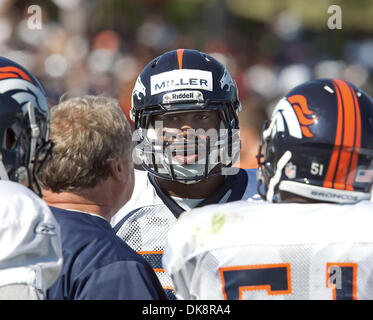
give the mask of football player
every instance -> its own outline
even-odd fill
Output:
[[[228,70],[212,56],[195,50],[179,49],[165,53],[151,61],[143,70],[138,77],[133,91],[131,112],[135,126],[134,138],[136,156],[145,170],[135,170],[135,186],[132,198],[117,214],[112,220],[118,235],[150,262],[157,273],[167,293],[172,297],[172,282],[161,266],[161,260],[168,230],[175,222],[181,213],[192,208],[250,198],[260,200],[257,191],[256,170],[247,170],[231,167],[239,159],[240,147],[238,114],[241,110],[237,87]]]
[[[0,57],[0,99],[1,103],[0,132],[1,149],[0,170],[0,180],[11,180],[26,185],[41,197],[41,190],[37,176],[41,168],[51,155],[52,146],[53,144],[49,137],[49,128],[50,112],[44,89],[35,77],[21,66],[6,58]]]
[[[264,188],[259,190],[266,202],[256,204],[239,201],[233,204],[209,206],[183,214],[169,232],[168,242],[163,259],[164,266],[174,282],[177,298],[185,299],[373,299],[372,282],[373,236],[371,231],[373,206],[370,199],[373,177],[373,101],[365,92],[346,82],[338,79],[320,79],[307,82],[295,88],[279,101],[273,112],[272,118],[264,125],[258,158],[260,183]]]
[[[49,125],[50,113],[44,90],[36,78],[22,66],[8,59],[0,57],[0,197],[2,197],[0,209],[0,299],[45,299],[46,289],[50,287],[57,278],[62,266],[62,256],[59,226],[45,202],[24,186],[27,186],[41,197],[41,190],[37,176],[41,168],[51,155],[52,143],[49,139]]]

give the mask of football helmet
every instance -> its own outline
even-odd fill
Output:
[[[50,112],[43,88],[36,78],[24,68],[18,64],[4,57],[0,57],[0,141],[1,145],[0,150],[0,179],[5,180],[10,180],[24,184],[28,184],[28,187],[41,196],[41,189],[37,177],[37,175],[42,166],[51,154],[52,147],[53,143],[49,140],[49,130]]]
[[[271,120],[264,123],[258,155],[258,175],[259,185],[258,190],[264,199],[273,202],[282,201],[281,196],[285,192],[317,201],[340,203],[353,203],[369,198],[373,179],[373,101],[365,92],[346,82],[339,79],[317,79],[305,83],[296,87],[280,100],[274,109]]]
[[[178,49],[165,53],[151,61],[143,70],[138,77],[132,93],[132,99],[131,118],[134,122],[135,128],[134,136],[137,158],[141,160],[142,167],[152,174],[161,178],[186,183],[194,183],[214,175],[227,174],[228,170],[239,157],[240,147],[238,114],[241,110],[237,86],[227,69],[213,57],[199,51],[187,49]],[[169,115],[175,113],[205,111],[211,111],[216,110],[220,116],[221,124],[217,134],[213,137],[208,135],[198,141],[176,141],[171,138],[157,136],[155,128],[158,124],[153,120],[160,115]],[[173,159],[176,150],[183,148],[183,153],[191,152],[195,149],[204,150],[203,155],[194,163],[179,163]]]

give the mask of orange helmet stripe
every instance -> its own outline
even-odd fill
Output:
[[[347,179],[347,185],[350,186],[352,191],[353,182],[355,177],[357,165],[358,160],[359,150],[361,146],[361,117],[359,104],[356,95],[355,91],[350,88],[351,94],[353,97],[354,104],[355,108],[356,118],[356,130],[354,148],[352,155],[352,158],[349,173]]]
[[[333,81],[337,97],[338,107],[338,116],[336,136],[334,144],[334,149],[330,161],[327,173],[324,182],[324,187],[346,190],[353,190],[353,180],[357,162],[357,151],[360,146],[361,134],[360,112],[355,94],[348,84],[342,80],[334,79]],[[345,149],[345,148],[354,150],[352,152]]]
[[[341,142],[342,140],[343,118],[343,106],[341,102],[341,99],[339,91],[336,87],[336,84],[334,83],[337,99],[338,112],[337,115],[337,124],[336,133],[333,151],[330,160],[327,173],[324,182],[324,187],[328,188],[332,188],[333,187],[333,183],[336,167],[338,160]]]
[[[183,69],[182,68],[183,55],[184,49],[177,49],[177,55],[178,59],[179,69]]]

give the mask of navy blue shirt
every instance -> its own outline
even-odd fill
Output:
[[[98,299],[102,300],[133,299],[139,300],[166,299],[162,288],[156,275],[146,261],[117,236],[109,223],[102,218],[84,213],[50,207],[56,219],[60,225],[61,233],[63,256],[64,261],[62,270],[57,280],[47,291],[47,298],[51,300],[74,299]]]

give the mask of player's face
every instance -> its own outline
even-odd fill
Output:
[[[173,160],[180,164],[194,164],[200,159],[204,159],[206,152],[206,142],[207,136],[213,142],[218,138],[220,125],[221,120],[219,114],[216,110],[208,110],[204,111],[172,112],[155,116],[153,120],[159,124],[156,124],[156,135],[166,143],[172,144],[173,152]]]

